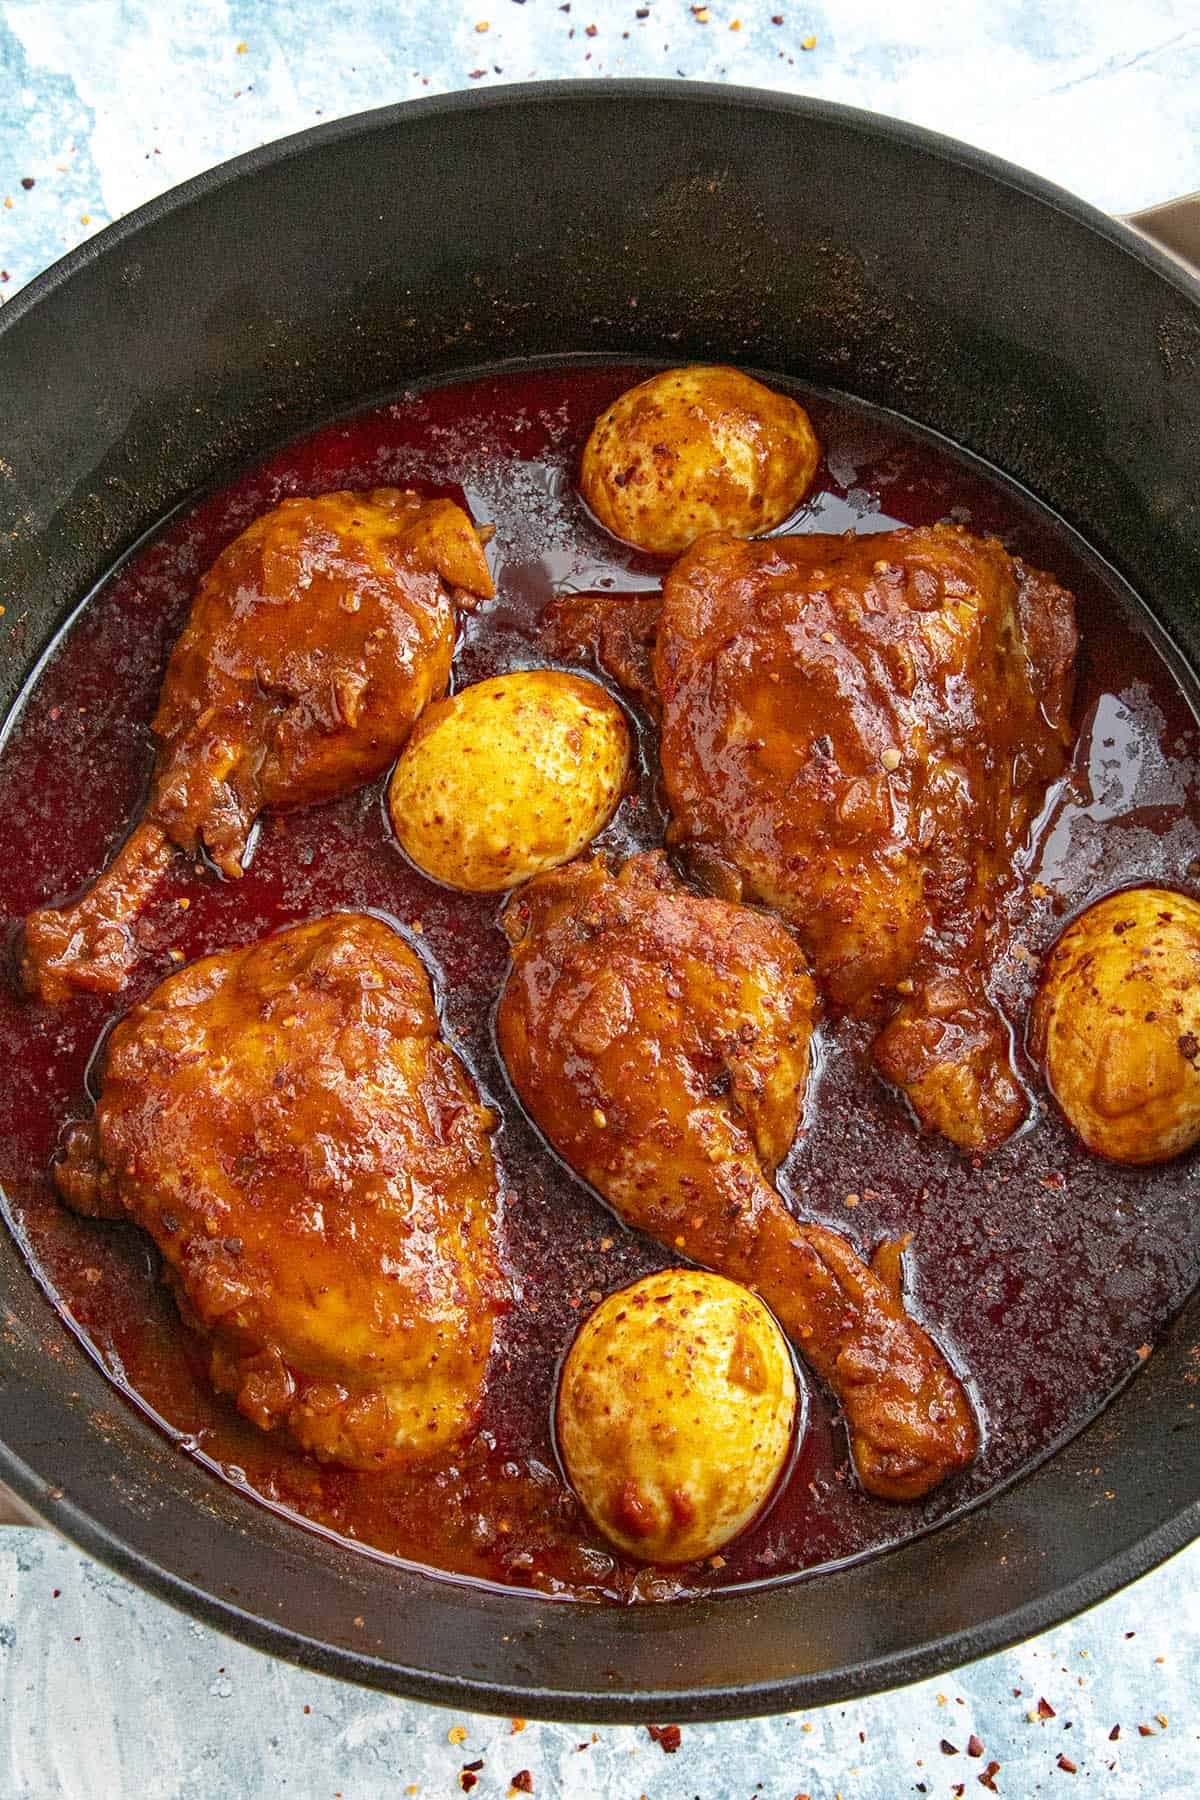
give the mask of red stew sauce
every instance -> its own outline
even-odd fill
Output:
[[[846,1232],[865,1254],[882,1235],[911,1232],[910,1302],[969,1376],[987,1434],[975,1465],[916,1506],[891,1506],[858,1489],[832,1399],[809,1377],[808,1431],[773,1506],[714,1566],[639,1571],[592,1533],[560,1476],[549,1422],[558,1364],[579,1323],[602,1296],[672,1259],[622,1226],[549,1152],[510,1092],[494,1046],[491,1014],[508,965],[496,896],[462,896],[434,887],[409,865],[390,834],[380,784],[330,805],[262,820],[246,877],[234,883],[178,858],[139,927],[144,954],[130,989],[113,1002],[79,997],[55,1011],[19,996],[9,974],[0,984],[0,1181],[12,1226],[63,1317],[133,1403],[151,1412],[181,1448],[261,1500],[365,1547],[467,1577],[585,1598],[638,1601],[780,1578],[882,1549],[977,1501],[1085,1422],[1138,1366],[1195,1281],[1200,1255],[1195,1159],[1138,1171],[1105,1164],[1084,1151],[1054,1112],[1030,1067],[1034,1122],[996,1155],[974,1163],[920,1129],[865,1066],[860,1028],[826,1025],[805,1125],[779,1179],[792,1204]],[[499,1327],[478,1434],[449,1461],[411,1474],[364,1474],[327,1467],[249,1425],[208,1387],[199,1351],[158,1279],[156,1251],[135,1227],[82,1221],[57,1204],[48,1171],[64,1124],[91,1107],[96,1052],[111,1021],[186,960],[335,908],[373,909],[393,919],[428,962],[448,1035],[504,1118],[496,1143],[502,1179],[501,1244],[517,1298]],[[453,495],[497,530],[489,551],[499,597],[464,625],[454,683],[550,662],[538,626],[549,601],[567,592],[656,588],[665,565],[616,543],[592,521],[574,489],[580,450],[597,413],[648,368],[577,361],[462,378],[327,425],[169,517],[87,600],[20,701],[0,757],[0,915],[12,928],[36,904],[67,897],[102,865],[134,819],[152,764],[149,723],[163,670],[201,572],[255,516],[288,495],[395,483]],[[1117,887],[1154,880],[1200,895],[1200,741],[1183,671],[1131,593],[1058,521],[993,471],[892,416],[798,388],[826,452],[812,493],[788,529],[869,531],[952,518],[1051,571],[1076,593],[1081,632],[1075,765],[1049,797],[1026,854],[1037,893],[1016,931],[997,990],[1021,1042],[1039,956],[1084,905]],[[641,721],[642,780],[597,845],[618,857],[662,841],[653,727]]]

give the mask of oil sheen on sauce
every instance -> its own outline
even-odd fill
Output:
[[[420,877],[393,842],[378,785],[321,808],[263,819],[245,879],[232,883],[178,858],[139,929],[144,953],[130,990],[110,1002],[81,997],[54,1011],[18,997],[9,975],[0,984],[0,1178],[13,1224],[61,1313],[128,1395],[213,1471],[299,1518],[379,1551],[464,1576],[598,1599],[639,1600],[779,1578],[886,1547],[975,1502],[1082,1424],[1135,1368],[1195,1280],[1200,1253],[1194,1158],[1147,1171],[1104,1165],[1075,1143],[1026,1067],[1036,1106],[1032,1125],[996,1155],[974,1163],[920,1130],[864,1066],[856,1027],[825,1027],[805,1124],[779,1179],[790,1203],[848,1233],[864,1253],[884,1234],[911,1232],[910,1301],[969,1376],[987,1429],[983,1450],[970,1470],[916,1506],[873,1501],[856,1486],[832,1401],[811,1379],[808,1431],[775,1504],[715,1567],[638,1571],[591,1533],[560,1476],[549,1426],[557,1367],[577,1325],[601,1296],[670,1261],[665,1251],[627,1231],[548,1151],[513,1099],[494,1048],[491,1013],[508,965],[496,896],[455,896]],[[197,1350],[156,1277],[156,1252],[136,1228],[78,1220],[55,1202],[48,1172],[63,1125],[90,1108],[94,1057],[107,1026],[185,958],[239,943],[331,908],[371,908],[398,924],[432,970],[447,1034],[500,1112],[501,1242],[517,1298],[498,1331],[479,1431],[451,1460],[411,1475],[361,1474],[324,1466],[246,1423],[208,1388]],[[579,452],[597,412],[648,369],[580,361],[488,373],[408,395],[282,448],[229,486],[175,513],[89,599],[23,698],[0,756],[0,915],[11,927],[35,905],[77,890],[121,839],[143,795],[153,755],[149,727],[161,674],[200,575],[231,537],[282,497],[344,487],[409,484],[458,497],[497,532],[488,550],[499,596],[464,626],[454,684],[550,661],[538,634],[545,606],[561,593],[657,587],[664,564],[620,546],[591,521],[574,491]],[[826,451],[812,494],[788,529],[868,531],[953,518],[1051,571],[1076,593],[1081,634],[1074,767],[1049,797],[1025,854],[1037,888],[995,984],[1020,1046],[1038,959],[1070,917],[1108,890],[1150,879],[1200,894],[1200,740],[1181,674],[1136,601],[1070,532],[996,475],[893,417],[800,390]],[[597,845],[616,857],[661,841],[653,730],[642,722],[642,781]]]

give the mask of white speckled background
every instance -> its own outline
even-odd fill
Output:
[[[1118,212],[1200,188],[1200,0],[956,0],[845,0],[844,5],[718,0],[701,21],[683,0],[393,0],[0,0],[0,299],[116,216],[216,161],[313,122],[414,95],[525,78],[640,75],[726,80],[812,93],[908,118],[1000,153]],[[464,1765],[477,1763],[476,1800],[508,1795],[513,1774],[528,1769],[536,1796],[614,1799],[898,1800],[909,1795],[984,1794],[977,1777],[997,1760],[996,1791],[1016,1800],[1043,1793],[1188,1800],[1200,1790],[1200,1547],[1194,1548],[1093,1612],[1016,1650],[912,1688],[840,1708],[741,1724],[684,1728],[680,1750],[668,1758],[643,1729],[528,1725],[448,1714],[306,1675],[222,1639],[148,1599],[43,1531],[0,1527],[0,1800],[373,1800],[458,1794]],[[1043,1696],[1055,1716],[1029,1720]],[[982,1758],[967,1755],[972,1732],[984,1745]]]

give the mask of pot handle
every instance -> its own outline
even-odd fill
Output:
[[[1150,207],[1124,216],[1124,222],[1166,251],[1200,278],[1200,190],[1187,196]]]

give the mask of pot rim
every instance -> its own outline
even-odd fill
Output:
[[[1142,1575],[1200,1535],[1200,1496],[1097,1565],[1052,1590],[983,1622],[854,1664],[779,1679],[715,1686],[584,1693],[579,1689],[523,1686],[406,1666],[395,1660],[323,1641],[223,1599],[153,1561],[40,1477],[0,1440],[0,1477],[26,1505],[83,1550],[153,1595],[243,1642],[314,1671],[444,1706],[551,1719],[632,1723],[663,1716],[684,1722],[745,1717],[827,1704],[901,1686],[1003,1649],[1065,1621]],[[946,164],[964,167],[1064,215],[1141,264],[1200,311],[1200,280],[1135,230],[1055,184],[958,140],[900,120],[812,97],[720,84],[662,79],[576,80],[508,84],[412,99],[323,122],[240,154],[177,185],[113,222],[37,275],[0,308],[0,338],[79,273],[135,240],[145,228],[224,189],[325,146],[384,131],[406,119],[449,117],[516,107],[590,105],[618,107],[631,101],[785,114],[900,145]],[[534,1597],[542,1604],[568,1610],[583,1628],[593,1606]],[[681,1603],[695,1610],[729,1603],[720,1598]],[[811,1593],[817,1572],[794,1589]]]

